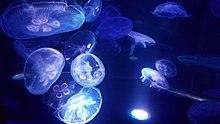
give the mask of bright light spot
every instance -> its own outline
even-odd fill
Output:
[[[149,119],[149,115],[146,111],[139,109],[134,109],[130,112],[130,116],[135,119],[140,120],[145,120]]]
[[[91,48],[91,44],[88,44],[87,47],[88,49]]]

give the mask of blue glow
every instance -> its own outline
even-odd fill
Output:
[[[73,78],[76,82],[82,86],[87,87],[92,87],[100,84],[103,80],[105,76],[105,69],[103,64],[101,60],[96,56],[92,54],[88,53],[84,54],[81,54],[74,59],[71,64],[71,69],[70,71]]]
[[[134,109],[130,112],[130,116],[135,119],[140,120],[146,120],[150,118],[150,117],[149,113],[141,109]]]
[[[72,5],[68,5],[64,2],[55,2],[51,1],[53,2],[35,2],[31,4],[25,3],[20,4],[12,7],[7,7],[9,8],[5,10],[2,15],[3,15],[1,26],[4,32],[5,33],[9,36],[16,39],[27,39],[39,37],[44,36],[48,36],[56,34],[61,33],[72,31],[77,29],[81,27],[85,20],[85,16],[84,15],[79,9]]]
[[[210,9],[213,15],[217,17],[218,18],[220,18],[220,10],[219,12],[220,8],[220,1],[218,0],[212,0],[211,4],[210,5]]]
[[[130,32],[131,32],[132,28],[133,28],[133,24],[131,20],[127,18],[122,16],[117,16],[119,17],[113,17],[108,19],[104,21],[98,26],[96,30],[96,34],[99,38],[103,40],[112,41],[116,40],[125,36]]]
[[[161,59],[155,62],[155,66],[158,71],[159,72],[165,76],[171,78],[176,76],[177,70],[175,64],[170,60],[165,59]]]
[[[142,46],[140,47],[146,48],[146,45],[150,45],[151,46],[156,44],[156,41],[153,39],[143,34],[133,31],[132,30],[129,34],[128,32],[128,37],[129,35],[132,39],[131,48],[130,46],[130,51],[129,55],[132,55],[136,46],[137,45]]]
[[[83,8],[85,16],[85,21],[87,22],[91,22],[95,20],[99,15],[102,9],[102,0],[88,0],[85,4]]]
[[[56,116],[60,121],[62,121],[67,124],[84,124],[89,122],[90,121],[97,115],[100,110],[102,103],[102,97],[100,92],[99,89],[92,87],[94,88],[83,88],[80,92],[75,95],[73,95],[61,109],[57,111]]]
[[[24,72],[24,79],[25,85],[27,89],[30,93],[38,95],[46,93],[54,82],[58,79],[65,64],[64,58],[62,54],[58,51],[56,49],[50,48],[40,48],[31,53],[29,57],[27,59],[25,63]]]
[[[24,74],[23,73],[19,73],[15,75],[12,77],[12,80],[23,80],[24,78]]]
[[[185,9],[178,3],[172,2],[167,2],[160,4],[155,7],[155,8],[151,13],[156,16],[166,18],[184,17],[191,17],[191,15],[189,15]]]

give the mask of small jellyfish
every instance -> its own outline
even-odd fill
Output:
[[[208,56],[178,56],[177,59],[182,63],[188,66],[193,68],[194,69],[201,69],[210,70],[219,71],[220,69],[220,57]]]
[[[213,15],[217,17],[218,18],[220,18],[220,1],[218,0],[212,0],[211,4],[210,5],[210,9]]]
[[[105,76],[105,70],[104,66],[102,62],[98,57],[93,54],[87,53],[83,54],[81,54],[74,59],[71,64],[71,68],[70,71],[73,78],[78,84],[84,87],[92,87],[100,84],[103,80]]]
[[[58,110],[62,108],[65,105],[69,98],[78,93],[81,89],[82,88],[78,85],[76,83],[71,76],[72,75],[68,72],[62,72],[58,80],[52,85],[50,89],[47,93],[43,94],[42,99],[45,104],[56,110]]]
[[[188,116],[191,121],[195,124],[216,124],[220,122],[220,104],[216,102],[212,101],[200,101],[202,102],[198,102],[192,105],[190,109],[188,111]]]
[[[88,0],[85,4],[83,8],[85,17],[85,21],[88,22],[93,22],[99,15],[102,9],[102,0]]]
[[[65,61],[63,56],[60,52],[55,49],[51,48],[40,48],[31,53],[27,59],[25,63],[24,72],[24,78],[25,86],[29,92],[33,94],[38,95],[46,93],[53,84],[58,79],[65,64]]]
[[[24,78],[24,74],[23,73],[19,73],[15,75],[12,77],[12,80],[23,80]]]
[[[20,55],[25,59],[27,59],[28,56],[34,51],[40,48],[45,47],[58,47],[56,46],[60,45],[60,41],[61,41],[60,35],[52,35],[54,36],[46,37],[39,38],[27,40],[16,40],[13,44],[13,46],[17,53]]]
[[[9,36],[16,39],[28,39],[45,36],[50,36],[56,34],[72,31],[77,29],[81,27],[85,20],[85,16],[84,15],[76,6],[72,5],[67,5],[66,2],[59,2],[49,1],[47,2],[43,1],[38,1],[30,4],[26,2],[21,4],[8,7],[3,13],[2,16],[2,21],[1,26],[4,32],[5,33]]]
[[[85,30],[81,30],[79,31],[71,36],[71,37],[67,38],[69,39],[63,42],[64,46],[65,44],[64,51],[64,55],[68,63],[70,60],[70,64],[72,60],[78,55],[82,53],[91,53],[93,51],[96,44],[96,40],[95,36],[91,31]]]
[[[191,17],[191,15],[187,13],[187,12],[179,3],[171,2],[167,2],[157,5],[153,11],[151,11],[152,14],[159,17],[168,18],[183,17]]]
[[[125,36],[130,32],[131,32],[132,28],[133,28],[133,24],[131,20],[126,17],[120,16],[116,17],[113,17],[106,20],[101,23],[96,29],[96,34],[99,38],[103,40],[112,41],[116,40]]]
[[[61,109],[57,111],[56,116],[59,120],[65,122],[63,123],[72,124],[83,124],[87,123],[93,119],[99,112],[102,104],[102,97],[99,89],[92,87],[90,88],[84,88],[78,93],[69,98],[67,102]]]
[[[161,59],[155,62],[155,66],[158,71],[165,76],[169,78],[175,77],[177,72],[176,66],[175,65],[172,61],[165,59]]]
[[[167,90],[169,88],[169,84],[168,84],[167,80],[162,74],[155,70],[150,68],[143,68],[141,72],[142,76],[140,78],[143,83],[147,86],[155,88],[160,90],[161,89]]]
[[[132,30],[129,34],[128,32],[128,37],[129,35],[132,39],[132,41],[130,49],[129,55],[132,55],[136,46],[137,45],[142,46],[140,47],[146,48],[146,44],[151,46],[156,44],[156,41],[153,39],[143,34],[133,31]]]

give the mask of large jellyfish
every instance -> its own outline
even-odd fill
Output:
[[[140,46],[144,48],[146,48],[146,44],[151,46],[156,44],[156,41],[153,39],[141,33],[133,31],[129,32],[128,34],[126,34],[132,38],[132,41],[130,49],[129,55],[132,55],[136,46],[136,45]]]
[[[183,17],[191,17],[191,15],[187,13],[187,12],[179,3],[173,2],[167,2],[157,5],[153,11],[151,11],[152,14],[159,17],[168,18]]]
[[[42,99],[45,104],[56,110],[60,109],[65,105],[69,98],[76,94],[80,91],[81,87],[78,85],[76,83],[71,76],[70,72],[62,72],[58,80],[52,85],[50,89],[47,93],[43,94]]]
[[[83,13],[74,5],[67,5],[66,2],[42,1],[38,1],[30,4],[26,2],[18,5],[14,5],[9,7],[3,12],[2,17],[2,21],[1,26],[4,32],[5,33],[9,36],[16,39],[29,39],[37,37],[54,35],[55,34],[67,32],[75,30],[81,27],[85,20],[85,17]]]
[[[198,102],[192,105],[190,109],[188,111],[188,116],[191,121],[195,124],[218,124],[220,121],[220,103],[219,103],[212,101],[200,101],[202,102]]]
[[[71,68],[70,71],[73,78],[76,82],[82,86],[87,87],[92,87],[100,84],[103,80],[105,76],[105,70],[104,66],[102,62],[98,57],[93,54],[89,53],[84,53],[86,54],[81,54],[74,59],[71,64]]]
[[[155,65],[156,69],[162,74],[167,77],[172,78],[170,77],[175,77],[177,72],[177,70],[175,64],[170,60],[165,59],[161,59],[157,61],[156,60]]]
[[[38,95],[46,93],[54,82],[58,79],[65,64],[65,61],[63,56],[60,52],[55,49],[51,48],[40,48],[31,53],[27,59],[25,63],[24,72],[24,79],[25,85],[27,89],[30,93]]]
[[[60,40],[60,35],[52,35],[54,36],[46,37],[38,38],[34,39],[24,40],[16,40],[13,44],[14,49],[16,50],[19,55],[21,55],[24,59],[28,59],[26,58],[34,51],[40,48],[45,47],[56,47],[61,44],[60,43],[61,39]]]
[[[87,123],[93,119],[98,113],[100,110],[102,103],[102,97],[100,92],[99,89],[92,87],[90,88],[83,88],[80,92],[75,95],[73,95],[61,109],[57,111],[56,116],[60,121],[62,121],[67,124],[83,124]]]
[[[220,1],[218,0],[212,0],[211,4],[210,5],[210,9],[213,15],[217,17],[218,18],[220,18]]]
[[[101,23],[96,29],[96,34],[99,38],[103,40],[112,41],[116,40],[125,36],[130,32],[131,32],[132,28],[133,28],[133,24],[131,20],[126,17],[120,16],[115,17],[109,18]]]
[[[85,30],[81,30],[71,36],[68,40],[63,42],[64,46],[64,55],[68,63],[70,60],[70,64],[72,60],[78,55],[82,53],[91,53],[93,51],[96,44],[96,40],[95,36],[91,31]]]

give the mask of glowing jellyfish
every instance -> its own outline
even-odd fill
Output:
[[[85,17],[85,21],[87,22],[91,22],[95,20],[99,15],[102,9],[102,0],[88,0],[85,4],[83,8]]]
[[[63,56],[60,52],[55,49],[51,48],[40,48],[31,53],[27,59],[25,63],[24,72],[24,79],[25,85],[27,89],[30,93],[35,94],[37,95],[46,93],[54,82],[58,79],[65,64],[65,61]]]
[[[142,109],[134,109],[129,112],[131,117],[137,120],[142,120],[140,121],[145,120],[146,120],[150,118],[150,114],[146,111]]]
[[[143,34],[133,31],[132,30],[129,34],[128,32],[128,36],[129,36],[133,39],[131,44],[130,51],[129,55],[132,55],[136,46],[137,45],[142,46],[140,47],[146,48],[146,44],[151,46],[156,44],[156,41],[153,39]]]
[[[91,53],[93,50],[96,44],[96,40],[95,36],[91,31],[85,30],[81,30],[71,36],[68,40],[63,42],[64,46],[65,44],[64,51],[64,55],[66,59],[66,60],[70,61],[70,64],[72,60],[78,55],[82,53]]]
[[[171,78],[176,76],[177,70],[175,65],[172,61],[165,59],[161,59],[157,61],[156,60],[155,65],[156,69],[162,74],[167,77]]]
[[[105,76],[105,69],[103,64],[101,60],[96,56],[93,54],[88,53],[84,54],[81,54],[74,59],[71,64],[71,69],[70,71],[73,78],[79,85],[86,87],[92,87],[100,84],[103,80]]]
[[[68,72],[62,72],[58,80],[52,85],[50,89],[47,93],[43,94],[42,99],[45,104],[56,110],[61,109],[66,103],[68,99],[79,92],[81,88],[80,86],[76,84],[76,83],[71,76],[72,75]]]
[[[125,36],[130,32],[131,32],[132,28],[133,28],[133,24],[131,20],[127,18],[122,16],[117,16],[119,17],[113,17],[108,19],[104,21],[98,26],[96,30],[96,34],[99,38],[103,40],[112,41],[116,40]]]
[[[93,21],[91,25],[96,27],[103,22],[108,19],[114,17],[120,16],[120,12],[119,11],[115,6],[107,5],[108,6],[103,6],[102,10],[100,14],[97,19]]]
[[[155,8],[151,13],[156,16],[166,18],[184,17],[191,17],[191,15],[187,13],[187,12],[179,3],[171,2],[167,2],[160,4],[155,7]]]
[[[93,119],[98,113],[100,110],[102,103],[102,97],[100,92],[99,89],[92,87],[94,88],[83,88],[80,92],[75,95],[72,96],[63,107],[59,110],[58,111],[56,117],[60,120],[67,124],[83,124],[87,123]]]
[[[220,69],[220,59],[219,57],[207,56],[178,56],[177,59],[184,64],[186,64],[188,66],[196,69],[198,68],[202,69],[200,68],[211,70],[219,71]]]
[[[212,0],[211,4],[210,5],[210,9],[213,15],[217,17],[218,18],[220,18],[220,1],[218,0]]]
[[[55,34],[67,32],[75,30],[81,27],[81,26],[84,22],[85,18],[84,14],[76,7],[73,5],[67,5],[66,2],[53,2],[55,1],[45,2],[38,1],[31,4],[25,3],[24,3],[10,7],[3,12],[2,24],[1,26],[4,32],[5,33],[9,36],[16,39],[28,39],[37,37],[54,35]]]
[[[26,58],[34,51],[40,48],[45,47],[56,47],[61,44],[60,43],[61,40],[59,35],[52,35],[54,36],[46,37],[39,38],[27,40],[16,40],[13,44],[13,46],[17,53],[23,57],[24,59],[28,59]]]
[[[216,124],[220,122],[220,104],[216,102],[212,101],[201,101],[203,102],[198,102],[192,105],[190,109],[188,111],[188,116],[191,121],[195,124]]]
[[[162,74],[155,70],[150,68],[143,68],[141,72],[142,76],[140,78],[143,83],[148,86],[151,87],[158,89],[165,89],[165,90],[169,88],[169,85],[166,79]]]

